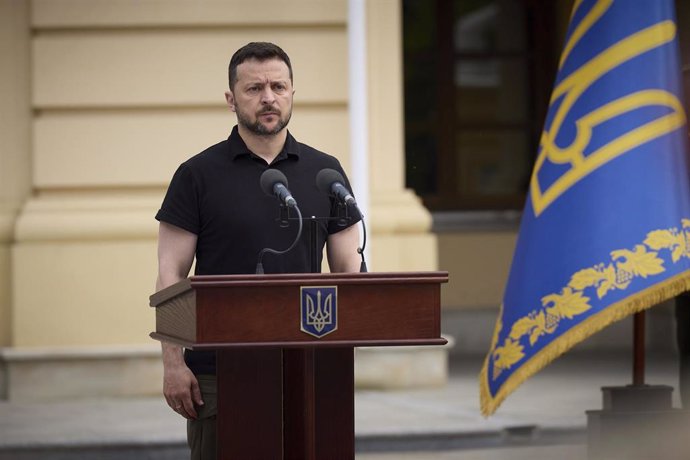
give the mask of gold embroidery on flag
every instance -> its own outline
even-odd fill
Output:
[[[673,21],[663,21],[624,38],[585,63],[556,86],[551,97],[551,104],[562,98],[549,129],[543,131],[540,141],[540,149],[531,178],[530,189],[534,213],[537,217],[560,196],[576,183],[606,163],[638,146],[675,130],[683,125],[686,119],[681,102],[670,92],[658,89],[648,89],[635,92],[611,101],[582,116],[576,122],[576,136],[570,145],[562,148],[556,144],[556,140],[571,109],[586,90],[609,71],[642,54],[672,41],[677,33]],[[594,128],[607,121],[641,107],[660,106],[670,109],[669,113],[637,126],[600,147],[585,157],[584,153],[590,142]],[[611,4],[611,0],[601,0],[582,21],[567,43],[561,64],[580,39],[596,23]],[[556,165],[569,165],[569,169],[545,188],[540,182],[539,174],[547,161]]]
[[[495,380],[503,371],[512,367],[525,357],[525,346],[519,342],[524,337],[528,337],[529,345],[533,346],[544,336],[552,334],[556,331],[562,319],[572,319],[592,309],[590,302],[591,298],[584,294],[589,290],[600,299],[613,290],[626,290],[636,277],[645,278],[665,273],[664,260],[659,257],[659,251],[665,250],[670,252],[670,259],[675,264],[683,257],[690,258],[690,219],[682,219],[682,229],[674,228],[649,232],[643,244],[637,244],[633,250],[623,249],[611,251],[611,263],[602,263],[578,271],[572,275],[568,284],[558,293],[546,295],[541,299],[542,307],[517,320],[512,326],[508,336],[499,347],[495,341],[491,353],[493,364],[491,379]]]

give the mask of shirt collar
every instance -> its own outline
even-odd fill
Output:
[[[228,139],[230,155],[233,160],[241,156],[249,156],[255,158],[261,158],[249,150],[239,133],[237,125],[235,125]],[[292,157],[299,160],[300,152],[299,144],[288,130],[285,143],[281,151],[274,160],[273,163]]]

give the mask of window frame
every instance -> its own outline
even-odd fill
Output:
[[[556,45],[561,43],[558,39],[557,15],[559,11],[551,0],[516,0],[524,10],[525,26],[527,33],[527,52],[478,52],[456,51],[453,42],[454,0],[435,0],[432,6],[436,23],[434,41],[436,45],[434,51],[436,91],[430,96],[434,98],[435,115],[431,122],[415,122],[408,119],[406,106],[405,129],[405,140],[407,148],[410,134],[426,130],[435,140],[435,152],[436,166],[431,178],[435,183],[436,192],[428,193],[416,190],[427,208],[433,211],[452,211],[501,210],[522,209],[527,191],[527,182],[522,191],[514,194],[494,195],[464,194],[458,191],[457,183],[460,179],[458,166],[461,156],[457,154],[457,129],[496,131],[508,129],[524,132],[528,140],[528,148],[531,155],[530,171],[535,158],[556,70],[560,50]],[[525,59],[527,63],[527,83],[528,122],[491,122],[459,121],[457,117],[454,76],[456,59],[494,60],[499,59]],[[405,50],[405,58],[416,57]],[[416,90],[405,85],[406,92]],[[408,186],[412,185],[408,175]],[[409,151],[405,154],[409,161]]]

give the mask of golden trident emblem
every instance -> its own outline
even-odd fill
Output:
[[[307,325],[312,326],[319,334],[326,326],[332,322],[332,308],[333,294],[328,294],[325,300],[322,304],[322,292],[317,290],[317,299],[315,305],[313,296],[308,296],[306,300],[307,319],[306,321]]]
[[[319,338],[331,333],[337,329],[337,287],[301,287],[301,331]]]
[[[555,141],[567,116],[582,94],[594,83],[612,69],[648,51],[672,41],[677,33],[673,21],[663,21],[626,37],[595,56],[559,83],[553,92],[550,103],[563,99],[554,116],[550,127],[543,131],[540,141],[540,151],[532,174],[530,188],[534,212],[537,217],[551,204],[577,182],[604,164],[642,144],[670,132],[682,126],[686,120],[682,105],[675,95],[662,89],[648,89],[635,92],[611,101],[584,115],[575,122],[577,131],[575,139],[566,147],[557,146]],[[590,142],[593,128],[612,118],[645,106],[665,106],[671,109],[670,113],[638,126],[610,141],[585,157],[583,153]],[[601,17],[611,5],[614,0],[599,0],[573,32],[566,44],[559,66],[561,68],[574,47],[586,33]],[[559,165],[570,165],[570,169],[544,189],[539,182],[538,174],[546,161]],[[574,11],[580,6],[583,0],[577,0]]]

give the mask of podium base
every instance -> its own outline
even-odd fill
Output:
[[[679,460],[688,459],[687,438],[690,433],[690,417],[687,411],[672,408],[672,387],[663,385],[631,385],[620,387],[603,387],[603,409],[586,411],[587,416],[588,460],[629,460],[638,459]]]

